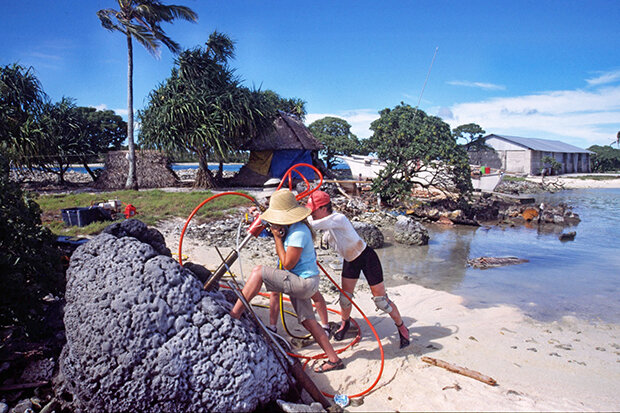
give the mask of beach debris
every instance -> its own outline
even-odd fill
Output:
[[[427,245],[429,240],[428,232],[424,226],[417,221],[415,221],[412,217],[400,215],[397,219],[394,229],[394,240],[402,244],[411,245]]]
[[[72,255],[67,277],[65,316],[66,342],[59,360],[59,372],[54,381],[54,390],[64,409],[77,412],[108,411],[251,411],[286,394],[289,388],[286,372],[273,351],[248,318],[232,319],[228,314],[232,299],[227,292],[207,292],[194,274],[174,260],[159,234],[149,230],[140,220],[111,228],[79,247]]]
[[[529,260],[515,257],[480,257],[467,260],[467,265],[479,269],[483,269],[492,268],[510,265],[514,265],[529,262]]]
[[[333,399],[336,404],[341,407],[344,408],[348,406],[350,401],[348,396],[344,394],[336,394]]]
[[[488,376],[481,374],[481,373],[464,367],[458,366],[442,360],[425,356],[420,359],[425,362],[432,365],[443,368],[449,371],[469,377],[487,384],[492,386],[496,386],[497,384],[496,380]]]
[[[560,234],[559,239],[561,241],[573,241],[575,238],[576,234],[575,230],[570,232]]]
[[[455,389],[453,390],[460,391],[462,389],[460,385],[458,383],[454,383],[454,385],[450,386],[446,386],[442,388],[442,390]]]

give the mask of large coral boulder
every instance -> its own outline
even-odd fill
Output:
[[[394,232],[394,239],[401,244],[412,245],[427,245],[429,240],[429,235],[427,229],[421,224],[411,217],[400,215],[395,223]]]
[[[379,228],[375,225],[370,223],[355,221],[353,221],[352,224],[357,233],[363,238],[367,245],[374,249],[381,248],[384,243],[384,237],[382,233]]]
[[[227,314],[232,305],[221,292],[206,292],[194,275],[171,258],[160,237],[138,221],[101,234],[77,249],[73,255],[67,274],[65,321],[67,342],[61,354],[59,375],[56,380],[56,390],[62,400],[70,400],[70,409],[80,412],[180,412],[243,411],[252,410],[283,395],[289,389],[286,375],[276,356],[248,319],[234,320]]]

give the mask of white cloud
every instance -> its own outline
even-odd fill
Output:
[[[506,90],[505,86],[501,85],[496,85],[496,84],[480,82],[462,81],[454,80],[456,81],[449,81],[445,83],[457,86],[461,86],[478,88],[488,90]]]
[[[478,102],[460,103],[449,108],[454,115],[453,127],[471,122],[480,124],[488,133],[500,133],[542,138],[556,139],[584,147],[594,144],[608,144],[615,136],[620,127],[620,86],[588,90],[567,90],[543,92],[530,95],[489,99]]]
[[[598,72],[598,76],[593,78],[587,79],[586,78],[586,82],[591,86],[596,86],[604,84],[612,83],[620,79],[620,70],[613,70],[615,71],[602,72]]]
[[[372,134],[372,132],[369,128],[371,123],[375,120],[379,118],[378,110],[372,109],[355,109],[353,110],[347,110],[334,113],[312,113],[306,115],[306,124],[308,125],[319,119],[329,116],[345,119],[351,126],[351,132],[361,139],[369,138]]]

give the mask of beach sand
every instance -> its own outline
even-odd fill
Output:
[[[570,317],[551,323],[539,322],[529,318],[516,308],[507,306],[473,309],[464,306],[461,297],[444,292],[431,290],[415,285],[403,285],[389,290],[390,297],[397,305],[412,335],[412,345],[399,350],[396,329],[390,317],[376,311],[367,287],[356,291],[355,301],[372,323],[380,338],[384,353],[384,366],[379,380],[372,390],[360,397],[354,397],[348,411],[620,411],[620,325],[588,322]],[[313,373],[310,368],[316,362],[311,362],[307,370],[314,381],[324,392],[354,395],[365,392],[377,380],[381,367],[381,358],[376,338],[355,309],[352,316],[361,324],[362,342],[340,353],[347,369],[321,374]],[[184,239],[183,252],[193,262],[202,264],[213,270],[220,262],[216,250],[191,239]],[[423,356],[436,358],[480,373],[496,380],[497,385],[493,386],[423,362]],[[242,250],[241,262],[246,277],[255,264],[273,261],[272,257],[245,257]],[[308,357],[321,353],[317,345],[313,345],[296,351]],[[178,235],[167,234],[167,245],[175,252],[178,248]],[[329,308],[339,310],[335,295],[326,297]],[[332,341],[337,349],[344,347],[350,340]],[[267,304],[267,299],[256,297],[254,303]],[[338,314],[330,313],[330,321],[339,322]],[[292,326],[297,324],[291,316],[286,322]],[[262,318],[267,310],[257,309]],[[239,274],[239,262],[232,269]]]
[[[564,175],[558,176],[545,177],[545,182],[555,182],[567,189],[581,189],[604,188],[620,188],[620,176],[617,176],[616,179],[607,179],[603,180],[570,178],[569,175]],[[528,176],[527,180],[533,182],[540,183],[542,179],[540,176]],[[575,174],[572,176],[585,176],[584,174]]]

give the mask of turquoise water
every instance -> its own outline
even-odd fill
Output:
[[[388,286],[406,282],[412,282],[429,288],[447,291],[464,297],[466,306],[482,307],[505,303],[517,306],[533,318],[546,321],[558,319],[567,314],[590,320],[601,320],[609,322],[620,322],[620,255],[618,251],[620,220],[620,189],[590,189],[567,191],[539,196],[537,201],[553,204],[563,202],[573,206],[573,210],[580,215],[581,221],[577,226],[565,228],[563,232],[576,231],[577,235],[574,241],[562,242],[558,239],[559,232],[540,232],[536,226],[514,228],[484,227],[474,228],[462,226],[451,228],[428,225],[431,240],[427,247],[405,247],[394,244],[378,250],[382,260]],[[528,259],[528,263],[484,270],[465,267],[467,259],[482,256],[513,256]]]

